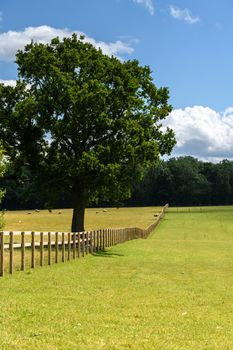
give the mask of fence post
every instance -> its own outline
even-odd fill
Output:
[[[99,251],[99,230],[97,230],[96,232],[97,238],[96,236],[97,244],[97,249],[96,249],[98,253]]]
[[[73,259],[76,259],[76,234],[77,233],[73,232]]]
[[[80,232],[78,232],[78,258],[80,258],[80,246],[81,242],[80,237]]]
[[[93,253],[93,233],[91,230],[90,235],[90,253]]]
[[[51,232],[48,232],[48,265],[51,265]]]
[[[70,260],[71,256],[71,234],[72,233],[68,232],[68,260]]]
[[[24,271],[25,269],[25,232],[21,232],[21,271]]]
[[[31,232],[31,268],[34,268],[35,266],[35,232]]]
[[[85,247],[86,256],[89,252],[89,233],[88,230],[85,234],[85,244],[86,242]]]
[[[84,258],[85,254],[85,232],[82,232],[82,255]]]
[[[105,250],[106,242],[106,229],[103,229],[103,250]]]
[[[44,264],[44,233],[42,232],[40,232],[40,266],[43,266]]]
[[[62,232],[62,262],[65,262],[65,234],[66,233]]]
[[[102,230],[99,230],[99,249],[102,250]]]
[[[58,232],[56,232],[55,235],[55,263],[58,263],[58,252],[59,248],[58,241]]]
[[[94,229],[93,234],[93,250],[95,253],[96,249],[96,232]]]
[[[13,272],[14,256],[14,250],[13,246],[14,242],[13,237],[14,237],[13,232],[10,232],[10,241],[9,246],[10,258],[9,271],[11,275]]]

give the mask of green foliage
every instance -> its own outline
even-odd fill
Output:
[[[0,145],[0,178],[3,177],[6,167],[6,164],[4,160],[4,154],[3,150]],[[2,212],[0,212],[0,228],[1,230],[4,226],[4,213]],[[5,195],[5,190],[4,190],[0,188],[0,204],[2,200],[4,195]]]
[[[33,43],[27,45],[24,51],[19,51],[16,60],[18,65],[19,77],[16,88],[0,86],[0,136],[9,155],[16,166],[29,166],[33,178],[38,180],[41,189],[49,191],[52,198],[64,188],[72,194],[74,207],[80,214],[91,201],[110,200],[116,203],[130,196],[132,180],[142,178],[142,168],[153,164],[159,156],[170,152],[175,144],[174,133],[169,129],[162,131],[161,122],[172,109],[168,102],[168,88],[157,89],[153,83],[149,67],[141,67],[137,60],[122,62],[115,57],[108,57],[81,38],[73,34],[72,38],[64,38],[63,42],[56,38],[48,45]],[[83,228],[83,224],[79,222],[78,229]],[[72,229],[78,226],[75,222]]]
[[[225,205],[233,204],[233,162],[228,160],[224,160],[216,164],[204,162],[189,156],[173,158],[166,161],[160,160],[156,165],[145,170],[144,178],[142,182],[134,182],[132,197],[127,203],[129,205],[157,205],[169,202],[172,205]]]

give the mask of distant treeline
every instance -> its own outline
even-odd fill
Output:
[[[161,205],[168,202],[170,205],[179,206],[206,205],[220,205],[233,204],[233,161],[225,160],[216,164],[200,161],[190,156],[172,158],[166,161],[162,160],[158,162],[156,166],[152,168],[146,169],[143,180],[133,184],[132,197],[122,205],[129,206]],[[31,182],[18,181],[17,177],[8,175],[2,182],[1,186],[6,189],[6,194],[2,204],[2,208],[13,209],[25,209],[59,207],[71,207],[71,198],[67,193],[62,192],[52,205],[48,202],[45,194]],[[111,203],[99,203],[98,206],[104,206],[111,205]]]

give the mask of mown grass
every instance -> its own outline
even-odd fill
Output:
[[[232,210],[207,212],[169,212],[158,228],[148,240],[131,241],[114,247],[99,255],[88,256],[83,259],[36,269],[28,272],[19,272],[12,276],[7,276],[0,280],[0,349],[72,349],[94,349],[121,350],[125,349],[166,350],[191,349],[220,350],[233,349],[233,322],[232,318],[233,306],[233,207]]]
[[[90,230],[107,228],[130,227],[135,227],[145,228],[155,221],[154,213],[155,214],[161,211],[161,207],[145,207],[143,208],[107,208],[87,209],[85,216],[85,229]],[[42,210],[38,212],[32,211],[7,211],[4,216],[5,220],[5,225],[4,230],[21,231],[63,231],[67,232],[70,231],[72,213],[72,209],[66,209],[60,210],[58,209],[52,211],[52,214],[47,210]]]

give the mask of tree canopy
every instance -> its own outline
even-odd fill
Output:
[[[91,201],[106,200],[117,202],[129,197],[133,180],[142,178],[143,169],[155,163],[160,155],[169,154],[175,143],[174,132],[169,129],[163,130],[161,123],[171,110],[168,100],[168,88],[155,88],[149,66],[142,67],[137,60],[123,62],[117,58],[107,56],[80,37],[73,34],[72,38],[53,39],[50,44],[31,43],[16,55],[19,77],[16,87],[12,87],[0,85],[0,137],[6,151],[18,172],[27,180],[33,179],[41,191],[47,191],[51,200],[64,189],[71,194],[74,211],[71,228],[73,232],[84,230],[84,216],[85,208]]]
[[[6,163],[4,161],[4,153],[2,148],[0,144],[0,178],[3,177],[4,174],[6,169]],[[5,193],[5,191],[4,190],[0,188],[0,204],[1,202],[3,197]]]

